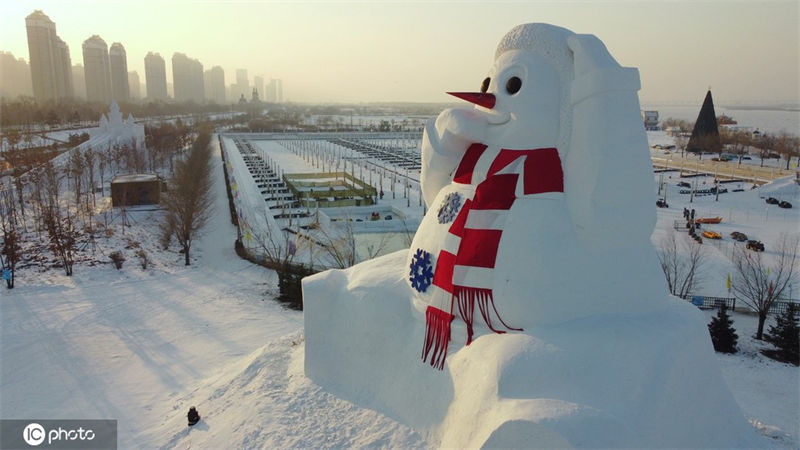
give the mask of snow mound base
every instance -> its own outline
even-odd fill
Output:
[[[429,445],[448,447],[750,447],[766,446],[747,423],[721,377],[701,312],[686,302],[668,298],[666,308],[652,313],[597,315],[556,325],[536,327],[519,334],[478,334],[470,346],[458,345],[467,331],[454,323],[450,354],[442,373],[420,362],[418,338],[424,329],[424,319],[413,312],[403,261],[408,252],[400,251],[351,268],[321,273],[304,279],[305,319],[305,374],[325,390],[367,408],[372,408],[422,433]]]

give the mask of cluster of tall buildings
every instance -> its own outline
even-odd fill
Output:
[[[72,65],[68,45],[57,35],[55,23],[40,10],[36,10],[25,18],[29,51],[29,64],[7,52],[0,52],[0,96],[32,95],[38,101],[56,100],[74,97],[84,98],[91,102],[111,103],[111,101],[126,102],[140,99],[142,95],[141,81],[137,72],[128,70],[126,50],[121,43],[115,42],[109,47],[100,36],[94,35],[85,40],[82,45],[83,64]],[[144,58],[145,68],[144,81],[147,100],[167,101],[172,97],[175,101],[214,102],[220,104],[236,102],[242,97],[246,99],[259,98],[271,102],[283,102],[282,81],[274,78],[265,84],[263,77],[255,76],[251,92],[246,70],[240,68],[236,73],[236,82],[227,89],[223,70],[219,65],[205,71],[201,62],[182,53],[175,53],[172,57],[172,85],[167,82],[165,59],[158,53],[149,52]]]

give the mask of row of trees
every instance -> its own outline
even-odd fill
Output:
[[[719,127],[719,145],[700,145],[709,148],[714,148],[719,157],[724,153],[736,154],[740,165],[744,156],[750,154],[758,155],[761,159],[761,165],[763,168],[764,160],[776,156],[784,159],[786,170],[790,169],[792,160],[800,159],[800,138],[785,131],[773,134],[757,132],[753,132],[726,127]],[[676,146],[683,156],[689,142],[688,134],[692,132],[693,124],[684,120],[669,118],[662,123],[663,128],[678,128],[680,132],[675,139]],[[722,115],[717,118],[718,125],[735,123],[730,117]]]
[[[778,241],[774,252],[775,258],[768,259],[763,252],[750,251],[743,245],[735,245],[731,259],[733,266],[733,275],[731,279],[731,289],[735,297],[758,314],[758,323],[756,339],[763,340],[764,327],[768,314],[776,302],[787,294],[789,286],[797,279],[798,257],[800,242],[796,236],[784,235]],[[702,280],[702,271],[704,259],[704,249],[701,244],[685,238],[679,245],[675,233],[670,233],[660,244],[657,254],[671,294],[684,298],[694,293]]]
[[[0,102],[0,109],[3,113],[0,117],[0,124],[3,128],[16,127],[31,129],[40,128],[45,125],[49,127],[63,125],[82,125],[86,122],[96,122],[102,114],[108,111],[108,104],[99,102],[91,102],[75,99],[50,100],[42,102],[37,102],[31,97],[19,97],[12,100],[3,98]],[[119,105],[125,115],[132,114],[136,117],[156,117],[186,115],[206,115],[230,110],[230,105],[198,104],[194,102],[171,102],[153,101],[141,103],[123,103]]]

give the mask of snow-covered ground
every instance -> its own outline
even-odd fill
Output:
[[[118,418],[120,448],[164,448],[427,447],[418,433],[374,411],[355,406],[321,390],[303,375],[303,313],[286,309],[273,300],[277,293],[275,273],[237,258],[232,247],[237,232],[230,223],[221,169],[217,166],[216,213],[193,248],[193,266],[185,267],[176,248],[161,252],[155,244],[148,247],[152,265],[143,271],[131,253],[121,272],[109,265],[76,265],[74,277],[65,277],[55,270],[43,273],[33,268],[19,270],[16,289],[0,293],[0,417],[5,419],[62,418]],[[777,447],[796,448],[800,445],[800,404],[798,368],[769,360],[757,351],[765,344],[752,339],[756,325],[755,315],[733,313],[741,350],[737,355],[716,355],[725,379],[747,418]],[[724,216],[724,222],[715,228],[725,236],[722,242],[706,246],[709,253],[706,279],[701,294],[726,295],[724,274],[731,271],[725,249],[732,244],[727,234],[737,229],[764,241],[768,253],[781,233],[799,231],[798,198],[794,193],[795,208],[786,211],[764,203],[757,190],[724,194],[717,203],[713,196],[696,197],[692,204],[678,190],[676,177],[669,181],[668,209],[659,209],[655,243],[669,231],[685,206],[696,208],[699,216]],[[135,223],[126,232],[129,240],[155,242],[154,212],[134,212]],[[196,405],[204,420],[192,429],[186,427],[186,411]],[[399,197],[391,204],[411,213],[418,208]],[[117,233],[110,243],[100,242],[108,251],[127,242]],[[786,184],[779,191],[789,199],[791,184]]]

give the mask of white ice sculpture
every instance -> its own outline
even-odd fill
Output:
[[[123,120],[123,115],[120,110],[118,105],[115,100],[110,106],[108,114],[102,114],[100,118],[99,131],[91,133],[93,139],[85,144],[84,147],[97,147],[102,148],[117,145],[130,145],[133,141],[138,148],[144,145],[144,126],[141,124],[136,124],[131,113],[126,120]]]
[[[446,110],[425,127],[422,158],[422,191],[429,208],[409,249],[342,270],[324,272],[304,280],[306,374],[325,389],[390,416],[419,430],[432,444],[448,447],[741,447],[761,444],[722,381],[702,315],[692,305],[669,296],[649,238],[655,223],[652,169],[639,113],[637,69],[620,67],[599,39],[546,24],[527,24],[512,29],[503,39],[480,93],[453,93],[476,106]]]

